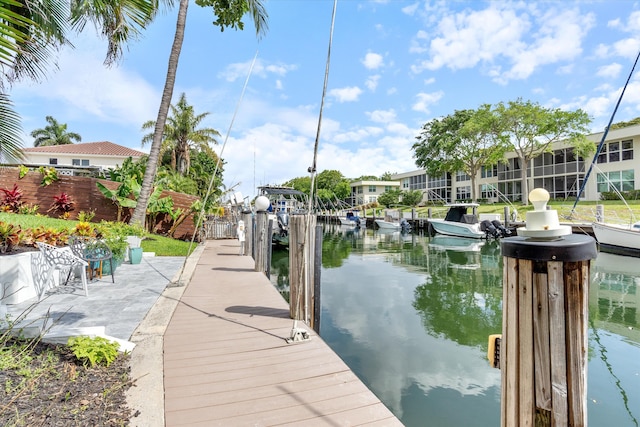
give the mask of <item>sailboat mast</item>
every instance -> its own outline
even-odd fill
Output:
[[[573,215],[578,202],[582,194],[587,183],[592,170],[595,165],[606,140],[608,133],[620,104],[627,87],[634,72],[636,66],[640,57],[640,50],[637,55],[631,71],[628,76],[627,80],[622,90],[607,126],[604,131],[600,142],[598,145],[597,149],[590,166],[584,178],[571,211],[571,215]]]

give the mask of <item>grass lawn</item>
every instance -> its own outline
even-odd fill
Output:
[[[192,252],[198,244],[194,242],[193,246],[189,241],[178,240],[154,234],[145,233],[141,246],[145,252],[153,252],[158,256],[186,256]],[[79,221],[73,220],[67,220],[42,216],[17,214],[0,212],[0,221],[20,226],[22,229],[26,229],[40,227],[52,228],[58,230],[72,230]]]

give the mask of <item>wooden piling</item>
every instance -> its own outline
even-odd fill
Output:
[[[253,216],[250,212],[242,214],[242,218],[245,225],[245,233],[244,250],[243,254],[246,256],[253,256],[253,241],[254,231]]]
[[[263,272],[263,273],[267,272],[268,268],[269,251],[271,250],[272,241],[272,237],[269,231],[269,223],[268,212],[261,211],[256,213],[255,217],[256,219],[256,223],[254,239],[254,247],[255,251],[254,255],[255,263],[255,271]]]
[[[597,255],[595,239],[584,235],[569,235],[561,239],[545,240],[514,237],[501,240],[501,247],[504,258],[503,319],[500,366],[502,375],[501,410],[501,427],[522,426],[587,426],[586,389],[588,289],[590,262]]]
[[[315,323],[314,316],[315,309],[314,304],[314,280],[316,219],[315,215],[292,215],[290,219],[289,238],[289,254],[290,314],[293,319],[302,320],[313,328]]]

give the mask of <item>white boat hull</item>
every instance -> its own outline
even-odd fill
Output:
[[[629,226],[621,226],[612,224],[596,223],[592,224],[595,237],[600,247],[601,251],[610,253],[635,256],[640,258],[640,231],[633,229]]]
[[[376,219],[375,222],[377,226],[381,229],[392,230],[400,230],[401,226],[400,223],[394,222],[385,221],[385,220]]]
[[[486,233],[480,230],[480,223],[472,223],[472,224],[450,221],[442,219],[430,219],[429,222],[436,233],[453,236],[472,238],[481,239],[486,237]]]

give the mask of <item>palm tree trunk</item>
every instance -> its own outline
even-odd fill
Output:
[[[189,0],[180,0],[175,36],[169,59],[167,75],[155,127],[154,135],[146,170],[137,204],[130,221],[131,224],[138,224],[144,227],[146,211],[148,203],[153,187],[157,171],[158,160],[162,144],[162,138],[167,117],[171,102],[180,54],[183,42]]]

